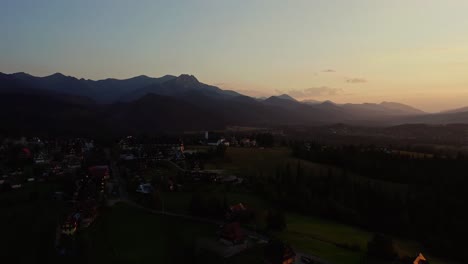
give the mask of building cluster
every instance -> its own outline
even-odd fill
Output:
[[[26,191],[36,189],[41,190],[41,185],[54,186],[47,194],[46,198],[62,204],[63,208],[61,212],[62,216],[57,222],[55,245],[59,255],[68,255],[73,253],[76,248],[75,237],[76,233],[92,224],[98,215],[99,207],[106,195],[106,183],[110,177],[110,169],[106,163],[99,163],[93,156],[100,157],[104,156],[102,151],[94,156],[96,150],[93,140],[81,138],[43,138],[34,137],[30,138],[11,139],[7,138],[0,141],[0,190],[4,192]],[[35,184],[34,188],[26,188],[31,186]],[[45,191],[48,187],[44,187]]]
[[[183,142],[180,140],[175,140],[173,139],[165,141],[161,141],[157,142],[140,140],[135,137],[131,136],[127,136],[119,141],[120,153],[120,159],[128,161],[140,159],[149,160],[182,160],[185,158],[184,154],[185,150]]]
[[[257,142],[255,139],[248,137],[244,137],[238,138],[234,136],[230,137],[231,138],[226,138],[223,136],[219,136],[211,138],[207,138],[204,140],[200,141],[200,143],[210,146],[221,146],[230,147],[228,146],[237,147],[257,147]]]
[[[56,247],[60,255],[72,255],[76,249],[76,242],[75,244],[77,230],[78,231],[85,229],[91,225],[97,217],[98,215],[100,205],[104,202],[107,194],[106,185],[110,178],[110,170],[108,165],[94,165],[82,170],[84,172],[80,178],[76,179],[71,201],[71,205],[63,221],[57,229]]]
[[[91,150],[94,146],[93,141],[80,138],[70,139],[43,139],[36,137],[31,138],[11,139],[3,139],[0,143],[0,190],[7,191],[13,189],[19,189],[29,184],[34,184],[38,182],[52,182],[66,175],[73,175],[82,165],[85,152]]]

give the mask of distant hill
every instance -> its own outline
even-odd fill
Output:
[[[140,98],[145,95],[150,93],[168,96],[182,96],[193,91],[197,91],[204,94],[208,96],[220,97],[224,97],[239,96],[240,94],[236,92],[227,90],[223,90],[215,86],[204,84],[200,82],[193,75],[183,74],[178,77],[172,78],[166,81],[159,82],[148,85],[132,91],[128,93],[121,96],[120,101],[131,101]]]
[[[300,102],[307,104],[313,105],[322,103],[322,101],[315,100],[311,99],[306,99],[308,100],[303,100]]]
[[[1,74],[0,83],[0,89],[6,89],[6,82],[17,82],[16,93],[25,88],[36,90],[36,93],[43,92],[53,92],[88,97],[100,103],[111,103],[116,101],[124,95],[136,90],[150,85],[168,81],[177,77],[168,75],[158,78],[152,78],[144,75],[122,80],[112,79],[99,80],[99,81],[80,79],[70,76],[66,76],[60,73],[56,73],[49,76],[41,77],[37,77],[24,73],[16,73],[12,74]]]
[[[36,94],[17,94],[5,93],[0,95],[0,121],[1,119],[0,133],[4,134],[19,135],[37,134],[46,135],[95,135],[98,133],[105,133],[106,129],[105,119],[101,118],[101,109],[94,104],[85,104],[70,99],[66,96],[56,96]]]
[[[45,133],[91,133],[96,130],[102,133],[152,132],[206,129],[222,129],[227,126],[237,125],[246,126],[318,125],[340,123],[367,125],[389,125],[411,123],[433,123],[437,124],[456,123],[468,123],[468,112],[429,114],[407,105],[391,102],[355,104],[339,104],[329,101],[322,102],[310,101],[301,102],[285,94],[271,97],[261,100],[200,82],[195,76],[186,74],[175,76],[168,75],[158,78],[154,78],[143,75],[124,80],[110,79],[95,81],[75,78],[58,73],[44,77],[35,77],[26,73],[4,74],[0,73],[0,86],[2,127],[5,132],[20,131],[41,131]]]
[[[421,110],[415,108],[411,106],[399,103],[393,102],[387,102],[383,101],[385,102],[380,103],[380,107],[381,106],[387,109],[392,110],[394,114],[400,113],[401,114],[425,114],[425,112]]]
[[[404,104],[387,102],[383,102],[379,104],[370,103],[356,104],[345,104],[341,105],[345,110],[353,114],[362,118],[388,117],[389,116],[407,116],[425,114],[424,112],[420,110]]]
[[[390,120],[388,120],[387,124],[398,124],[411,123],[416,124],[414,123],[423,124],[468,124],[468,112],[454,112],[452,113],[446,113],[428,114],[413,116],[406,116],[398,118],[394,118]]]
[[[444,111],[440,112],[444,114],[449,113],[453,113],[468,112],[468,105],[467,107],[463,107],[449,110]]]
[[[287,94],[280,94],[282,95],[274,96],[278,98],[292,101],[297,102],[297,100],[296,99],[292,97]]]
[[[183,74],[178,77],[170,75],[166,75],[159,78],[154,78],[143,75],[127,79],[107,79],[95,81],[91,80],[79,79],[58,73],[43,77],[37,77],[24,73],[16,73],[12,74],[1,74],[0,79],[0,87],[8,85],[2,85],[2,81],[15,82],[20,84],[19,86],[32,88],[38,92],[53,92],[88,97],[100,103],[111,103],[119,101],[131,101],[136,100],[150,93],[171,96],[180,96],[192,90],[197,90],[212,96],[239,96],[240,94],[236,92],[227,90],[223,90],[217,87],[201,83],[192,75]]]

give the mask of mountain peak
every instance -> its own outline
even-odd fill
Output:
[[[402,111],[415,114],[422,114],[425,112],[421,110],[401,103],[395,102],[390,102],[384,101],[380,103],[380,105],[389,109],[394,110]]]
[[[290,96],[291,95],[285,94],[280,94],[282,95],[278,95],[277,97],[283,99],[292,101],[296,102],[297,100]]]
[[[320,104],[325,105],[331,105],[335,106],[337,105],[333,102],[329,100],[327,100],[323,102]]]
[[[176,82],[184,84],[198,84],[199,82],[195,76],[193,75],[186,74],[182,74],[176,78]]]
[[[317,104],[321,104],[323,102],[321,101],[320,101],[312,99],[305,99],[307,100],[303,100],[300,102],[307,104],[313,105]]]
[[[29,74],[24,72],[18,72],[11,74],[12,76],[19,77],[31,77],[33,76]]]
[[[287,100],[295,102],[296,102],[298,101],[289,95],[287,94],[281,94],[279,95],[274,95],[269,97],[268,99],[274,99],[274,98],[278,99]]]
[[[55,73],[48,76],[45,77],[67,77],[63,74],[58,72]]]
[[[139,75],[133,78],[149,79],[150,77],[146,75],[142,74],[143,75]]]

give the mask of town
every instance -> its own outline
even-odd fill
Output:
[[[266,131],[228,132],[202,132],[173,136],[150,137],[146,136],[128,136],[105,142],[99,142],[89,138],[2,138],[0,149],[1,203],[3,208],[2,225],[5,229],[2,244],[6,257],[26,261],[27,257],[40,257],[53,263],[76,262],[124,261],[144,263],[156,260],[168,263],[272,263],[295,264],[322,263],[428,263],[420,245],[403,248],[407,243],[398,238],[353,228],[345,224],[330,222],[306,215],[303,210],[277,203],[261,193],[276,192],[268,184],[259,182],[255,177],[290,177],[291,172],[276,172],[283,169],[277,159],[290,160],[285,168],[289,171],[295,166],[297,182],[301,172],[306,173],[311,163],[293,157],[298,148],[307,151],[313,151],[317,146],[306,143],[298,146],[284,143],[284,134],[280,131]],[[383,148],[377,151],[391,155],[396,153]],[[330,168],[323,167],[318,170],[330,174]],[[332,231],[323,231],[329,227]]]

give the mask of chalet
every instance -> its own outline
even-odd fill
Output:
[[[74,235],[77,229],[77,224],[76,220],[72,217],[68,217],[65,222],[62,224],[61,229],[61,233],[64,235]]]
[[[65,164],[66,165],[68,169],[74,170],[80,168],[81,166],[81,158],[77,156],[73,155],[67,155],[64,160]]]
[[[88,201],[80,203],[78,209],[80,225],[80,228],[85,228],[89,226],[96,218],[98,213],[98,209],[97,204],[95,200],[88,200]]]
[[[218,172],[214,171],[191,171],[189,172],[188,173],[190,177],[191,177],[193,181],[210,182],[215,182],[216,180],[219,176]]]
[[[48,161],[45,154],[43,153],[39,153],[38,155],[34,157],[34,163],[37,164],[43,164],[48,163]]]
[[[58,165],[55,165],[52,169],[52,173],[55,175],[62,175],[64,174],[64,170],[63,170],[62,166],[57,164]]]
[[[241,139],[239,144],[244,147],[256,147],[257,145],[257,144],[256,140],[252,140],[248,138],[245,138]]]
[[[230,211],[235,213],[237,212],[241,212],[246,210],[246,208],[242,203],[238,203],[238,204],[230,206]]]
[[[135,160],[136,158],[134,154],[132,153],[128,153],[126,154],[121,154],[120,157],[121,160],[125,160],[127,161],[131,160]]]
[[[223,176],[225,175],[220,175],[216,177],[215,182],[222,183],[238,183],[239,179],[239,178],[233,175],[229,175]]]
[[[98,166],[93,166],[88,168],[89,173],[92,177],[96,178],[100,177],[106,179],[110,179],[109,168],[107,165],[100,165]]]
[[[269,264],[291,264],[295,263],[296,254],[292,248],[288,245],[282,242],[277,241],[273,241],[268,244],[265,249],[265,262]]]
[[[422,255],[422,254],[421,252],[415,260],[414,260],[413,264],[427,264],[429,263],[426,258]]]
[[[231,222],[233,223],[228,223],[222,226],[221,231],[220,237],[222,242],[225,244],[230,245],[236,245],[244,243],[246,237],[244,232],[241,227],[239,222]]]
[[[26,147],[23,147],[19,155],[19,158],[24,160],[29,159],[30,159],[32,155],[30,149]]]
[[[240,140],[240,145],[244,147],[246,147],[250,146],[250,139],[248,138],[244,138]]]
[[[169,178],[168,180],[167,178],[167,189],[172,192],[177,191],[181,188],[181,185],[180,184],[176,184],[175,180],[173,178]]]
[[[225,141],[225,139],[223,138],[216,140],[211,140],[207,141],[207,145],[210,146],[215,146],[224,145]]]
[[[84,144],[84,151],[89,151],[93,149],[94,147],[94,142],[92,141],[86,141]]]
[[[242,203],[238,203],[229,207],[226,213],[226,219],[231,220],[231,219],[235,219],[239,216],[247,211],[247,209]]]
[[[136,192],[144,194],[150,194],[154,192],[154,190],[150,183],[146,183],[144,184],[140,184],[137,189]]]
[[[184,160],[185,158],[184,152],[182,151],[177,150],[173,152],[175,153],[174,154],[173,159],[178,161],[180,160]]]

